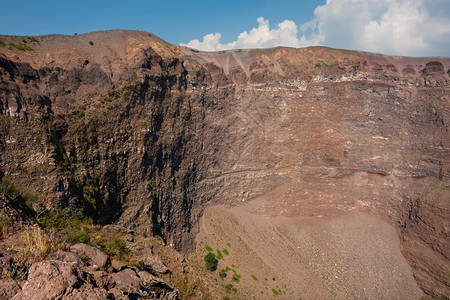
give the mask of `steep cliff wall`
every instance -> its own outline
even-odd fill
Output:
[[[254,213],[268,216],[333,216],[349,210],[369,212],[397,227],[402,238],[402,249],[423,289],[430,293],[443,294],[450,284],[444,267],[449,262],[448,225],[450,134],[449,58],[410,58],[317,47],[301,49],[284,48],[228,51],[214,53],[200,52],[171,45],[146,32],[126,31],[110,31],[71,36],[43,36],[34,41],[30,38],[2,36],[5,45],[0,47],[0,175],[10,177],[21,187],[40,193],[41,201],[33,204],[36,211],[58,206],[82,209],[102,223],[120,222],[139,233],[160,235],[170,244],[186,253],[192,250],[203,209],[212,204],[237,205],[255,200]],[[16,47],[24,39],[32,50],[21,50]]]

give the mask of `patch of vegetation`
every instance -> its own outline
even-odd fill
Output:
[[[98,187],[88,188],[90,187],[84,186],[83,189],[83,198],[85,206],[85,213],[95,219],[99,219],[99,216],[97,208],[97,202],[95,198],[95,194],[97,194],[99,190]]]
[[[194,296],[197,285],[188,278],[180,278],[176,280],[177,284],[176,285],[178,288],[182,296],[183,296],[182,299],[189,298],[193,296]]]
[[[227,275],[226,271],[223,269],[219,272],[219,277],[222,279],[224,279]]]
[[[236,293],[237,291],[236,287],[235,289],[233,285],[234,284],[229,283],[231,284],[227,284],[225,287],[226,292],[229,293],[233,292]]]
[[[91,41],[89,41],[89,44],[92,46],[95,44]]]
[[[205,248],[207,251],[211,252],[214,250],[208,245],[206,245]]]
[[[32,230],[25,230],[22,235],[21,238],[25,246],[25,247],[22,251],[23,259],[31,261],[39,261],[45,259],[48,254],[62,248],[62,245],[56,242],[55,239],[48,235],[44,230],[39,227],[35,225]]]
[[[54,229],[58,230],[76,228],[79,230],[80,226],[85,226],[92,225],[92,219],[84,216],[81,210],[74,210],[70,211],[69,208],[63,208],[56,206],[53,210],[44,212],[38,220],[43,226]]]
[[[11,41],[10,43],[9,41],[9,44],[10,46],[15,48],[19,50],[26,51],[33,51],[34,49],[28,46],[23,43],[21,43],[15,44],[15,43]]]
[[[78,228],[74,226],[70,228],[68,234],[68,238],[75,244],[79,243],[90,244],[90,237],[87,229],[83,227],[78,227]]]
[[[152,34],[148,33],[148,36],[151,37],[152,37]]]
[[[281,294],[276,290],[273,288],[272,289],[273,294],[277,296]]]
[[[8,195],[25,214],[31,217],[36,217],[36,212],[32,209],[32,204],[39,200],[39,195],[35,193],[30,190],[25,191],[23,194],[20,192],[21,188],[16,184],[12,180],[10,176],[4,176],[0,183],[0,191],[1,191]]]
[[[230,247],[231,247],[231,245],[228,241],[227,246]]]
[[[19,194],[19,189],[17,185],[13,183],[11,177],[7,176],[4,176],[1,181],[0,184],[0,190],[6,194],[11,198],[14,198],[18,196]]]
[[[218,261],[216,258],[216,256],[211,252],[209,252],[204,258],[206,264],[206,268],[210,271],[214,271],[217,269]]]
[[[128,260],[128,257],[127,257],[130,252],[130,250],[126,247],[126,243],[122,240],[117,238],[113,238],[113,240],[109,242],[106,246],[107,247],[102,247],[102,251],[103,251],[111,257],[114,258],[118,258],[119,260],[126,261]]]
[[[229,255],[229,251],[226,249],[224,249],[222,250],[225,255]]]
[[[450,278],[450,267],[446,266],[444,268],[445,274],[446,272],[446,277],[449,278]]]
[[[5,47],[6,46],[3,40],[1,38],[0,40],[0,46]]]
[[[252,280],[259,281],[257,277],[253,275],[250,276],[254,279]]]
[[[30,42],[36,43],[40,45],[40,43],[38,39],[32,36],[33,37],[29,37]]]
[[[2,239],[6,237],[9,232],[13,229],[13,226],[11,220],[6,216],[0,216],[0,239]]]
[[[223,259],[223,256],[220,250],[217,250],[217,253],[216,258],[219,260]]]
[[[75,36],[79,34],[78,33],[74,33]]]

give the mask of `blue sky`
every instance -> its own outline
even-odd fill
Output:
[[[312,19],[314,8],[326,1],[261,0],[195,1],[143,1],[139,0],[119,1],[114,0],[106,1],[101,0],[79,1],[35,1],[14,0],[1,3],[2,11],[7,12],[0,17],[0,33],[16,35],[38,35],[56,33],[69,34],[111,29],[137,29],[151,32],[172,43],[177,44],[201,37],[211,32],[221,32],[225,41],[229,41],[246,29],[250,29],[257,24],[256,19],[262,16],[276,23],[289,19],[302,24]]]
[[[177,1],[146,1],[140,0],[118,1],[113,0],[49,1],[2,0],[2,15],[0,19],[0,34],[35,35],[56,33],[69,34],[111,29],[137,29],[152,32],[169,42],[176,44],[183,44],[203,50],[216,50],[236,48],[252,48],[271,47],[280,45],[298,47],[317,45],[379,52],[396,55],[425,56],[450,56],[450,6],[447,0],[327,0],[315,1],[279,0]]]

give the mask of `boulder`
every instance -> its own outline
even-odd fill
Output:
[[[120,261],[115,259],[114,259],[112,260],[111,261],[111,265],[114,271],[117,272],[122,271],[125,267],[126,269],[127,265]]]
[[[100,270],[96,271],[94,271],[90,273],[92,276],[93,281],[94,281],[96,286],[103,288],[108,289],[112,288],[114,284],[113,283],[111,277],[112,276],[108,273]]]
[[[0,280],[0,299],[10,299],[14,296],[21,291],[21,287],[19,283],[19,281],[11,279],[8,279],[4,280]]]
[[[70,262],[76,264],[80,266],[84,266],[84,263],[80,256],[75,253],[59,250],[48,255],[47,259],[50,260],[54,260],[66,262]]]
[[[161,279],[153,275],[148,272],[144,271],[140,271],[138,274],[142,284],[147,287],[156,286],[162,286],[166,285],[164,281]]]
[[[31,300],[34,299],[61,299],[68,290],[80,284],[80,275],[78,271],[74,266],[74,263],[58,261],[44,261],[42,262],[34,263],[30,268],[28,278],[21,291],[15,295],[12,299],[16,300],[27,299]]]
[[[127,268],[120,272],[111,274],[111,280],[114,285],[115,288],[123,292],[128,294],[133,293],[137,293],[141,290],[141,286],[140,279],[137,275],[134,270],[130,269]]]
[[[142,266],[142,268],[145,270],[153,274],[165,274],[169,272],[168,268],[166,267],[159,257],[155,256],[148,256],[144,258],[138,263]]]
[[[78,289],[74,289],[68,292],[64,297],[64,299],[71,300],[82,300],[91,299],[93,300],[114,299],[112,294],[107,292],[105,289],[101,288],[97,288],[95,287],[91,284],[85,284]]]
[[[85,244],[80,243],[74,245],[70,247],[70,252],[82,253],[88,258],[91,263],[92,264],[96,265],[100,268],[106,269],[107,268],[111,265],[111,261],[108,255],[96,248]]]

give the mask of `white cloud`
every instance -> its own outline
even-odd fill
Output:
[[[298,38],[298,29],[296,24],[292,21],[286,20],[278,24],[276,28],[270,29],[268,20],[266,20],[262,17],[257,19],[258,23],[258,27],[251,29],[249,32],[245,31],[240,34],[239,35],[236,41],[226,44],[222,44],[220,41],[221,37],[221,33],[213,33],[205,35],[202,41],[196,40],[192,40],[186,44],[182,44],[180,45],[207,51],[223,50],[232,49],[257,48],[264,48],[280,46],[284,46],[299,47],[301,44]]]
[[[317,7],[314,12],[314,17],[311,21],[297,26],[293,21],[285,20],[271,29],[268,21],[263,18],[258,18],[258,27],[242,32],[235,41],[227,44],[221,44],[221,33],[207,34],[202,41],[193,40],[183,45],[201,50],[211,51],[241,48],[260,48],[280,46],[300,47],[314,45],[322,45],[339,48],[353,49],[385,53],[395,55],[429,56],[434,55],[450,55],[450,5],[444,0],[327,0],[326,4]]]
[[[449,10],[448,3],[442,0],[429,0],[425,1],[417,0],[328,0],[326,4],[315,9],[313,22],[315,26],[310,39],[319,40],[320,44],[340,48],[347,48],[401,55],[448,55],[450,47],[450,16],[442,14],[442,10]]]

